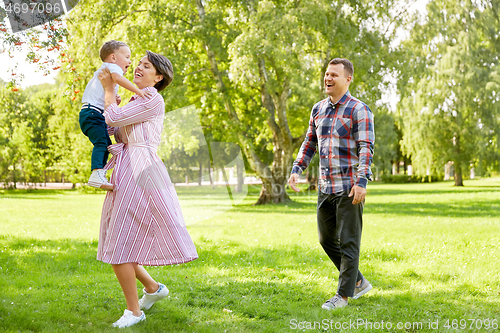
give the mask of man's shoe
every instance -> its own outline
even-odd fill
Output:
[[[89,179],[88,184],[88,185],[93,187],[102,189],[112,191],[114,187],[113,184],[109,183],[106,177],[106,171],[103,169],[94,169]]]
[[[326,310],[330,310],[347,306],[348,305],[348,301],[343,299],[340,295],[336,294],[335,296],[325,302],[322,306],[322,308]]]
[[[159,287],[157,291],[154,293],[147,293],[145,289],[143,289],[143,296],[139,301],[139,305],[140,309],[147,310],[151,308],[154,303],[164,298],[169,294],[169,290],[166,287],[166,286],[161,283],[159,283]]]
[[[372,289],[372,285],[370,283],[364,276],[361,284],[358,288],[356,285],[355,289],[353,299],[357,299],[362,296],[368,292]]]
[[[132,311],[125,309],[123,316],[117,321],[113,323],[113,327],[123,328],[132,326],[136,324],[141,321],[145,320],[146,318],[145,314],[141,310],[142,314],[142,315],[138,317],[134,316]]]

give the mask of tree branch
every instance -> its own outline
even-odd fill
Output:
[[[116,19],[112,19],[112,24],[111,27],[113,27],[117,25],[127,18],[129,16],[136,13],[141,12],[147,12],[147,10],[136,10],[124,15],[118,20],[120,21],[116,22],[117,23],[113,22]]]
[[[415,4],[418,0],[414,0],[414,1],[405,8],[404,8],[398,13],[396,15],[391,21],[388,25],[383,34],[385,36],[387,33],[390,27],[396,20],[399,17],[403,14],[407,12],[409,8]]]
[[[235,111],[234,106],[227,93],[227,88],[224,83],[222,76],[219,70],[217,61],[214,53],[211,49],[208,40],[204,40],[203,43],[206,49],[211,69],[216,81],[217,87],[223,98],[225,108],[231,120],[237,124],[236,134],[239,140],[240,146],[252,167],[259,175],[260,177],[265,178],[269,170],[269,166],[265,165],[255,152],[255,148],[252,141],[243,133],[241,123]],[[202,0],[196,0],[198,12],[202,25],[204,23],[206,15]]]
[[[179,20],[187,24],[192,28],[195,26],[191,23],[181,18],[179,18]]]

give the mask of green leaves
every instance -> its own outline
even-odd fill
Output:
[[[406,154],[411,156],[414,169],[419,175],[424,175],[432,164],[438,164],[436,173],[442,173],[443,164],[453,160],[456,169],[466,171],[481,161],[498,154],[491,140],[497,136],[500,129],[498,118],[500,111],[499,106],[492,93],[497,86],[499,62],[497,54],[498,38],[492,36],[489,28],[498,20],[488,2],[463,1],[463,6],[457,6],[454,1],[442,0],[429,2],[427,22],[416,26],[409,40],[404,43],[404,49],[408,57],[406,78],[401,81],[402,102],[400,108],[404,125],[403,148]],[[490,168],[494,168],[498,163],[491,163]]]

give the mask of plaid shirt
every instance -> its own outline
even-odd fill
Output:
[[[368,180],[372,180],[371,166],[375,136],[374,131],[373,114],[367,105],[355,98],[348,92],[334,105],[329,97],[319,102],[313,107],[310,118],[309,127],[304,141],[293,165],[292,172],[300,174],[306,169],[317,150],[319,141],[320,165],[319,189],[324,193],[329,194],[350,190],[354,184],[366,188]]]

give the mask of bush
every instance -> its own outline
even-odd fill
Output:
[[[414,175],[408,176],[410,175],[402,174],[398,174],[394,175],[383,175],[381,179],[384,183],[427,183],[441,181],[441,177],[437,176],[422,176],[424,177]]]
[[[80,186],[76,188],[76,190],[78,193],[85,194],[106,194],[107,191],[97,188],[95,188],[84,183]]]

